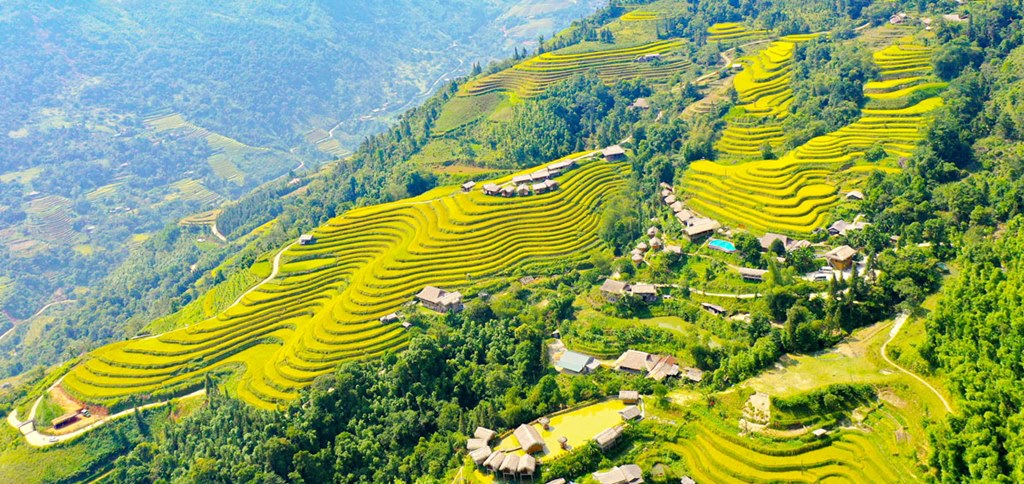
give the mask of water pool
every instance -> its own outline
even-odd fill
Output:
[[[713,249],[729,253],[735,252],[736,249],[733,243],[725,240],[716,239],[712,239],[708,241],[708,246]]]

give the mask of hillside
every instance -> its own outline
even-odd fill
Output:
[[[60,342],[38,340],[44,322],[31,316],[49,303],[75,299],[85,305],[103,302],[111,273],[123,274],[154,253],[175,252],[173,260],[146,263],[158,267],[186,260],[185,268],[211,268],[241,248],[229,220],[222,232],[208,214],[250,197],[257,188],[289,182],[279,193],[300,191],[319,169],[351,154],[364,136],[382,131],[402,113],[424,101],[449,80],[516,49],[523,49],[597,6],[592,0],[559,5],[533,0],[497,0],[485,2],[370,2],[341,6],[333,2],[180,2],[176,4],[102,1],[85,4],[47,4],[19,1],[0,5],[0,41],[12,47],[0,70],[0,103],[5,107],[0,126],[0,281],[0,304],[20,329],[0,342],[0,375],[17,374],[39,364],[48,365],[137,328],[120,331],[90,321],[68,325]],[[122,313],[118,325],[134,315],[141,320],[161,316],[172,299],[202,275],[167,270],[129,276],[140,294],[156,286],[170,287],[148,301],[154,314]],[[193,229],[167,235],[167,226],[180,223]],[[87,319],[68,305],[63,319]]]
[[[395,120],[393,128],[365,139],[345,162],[269,184],[216,210],[203,211],[143,244],[160,250],[131,262],[156,272],[145,285],[119,272],[95,301],[77,310],[73,320],[47,315],[61,333],[78,326],[126,334],[103,346],[75,352],[60,367],[23,373],[0,390],[0,408],[9,416],[0,444],[0,480],[146,482],[547,482],[559,478],[574,482],[1015,482],[1021,479],[1020,428],[1020,245],[1024,214],[1021,104],[1024,10],[1012,3],[928,4],[896,2],[836,4],[807,0],[742,3],[657,0],[611,4],[510,58],[474,68]],[[211,165],[228,182],[245,178],[263,150],[209,130],[197,120],[162,111],[146,119],[153,130],[222,147]],[[211,224],[233,237],[229,246],[192,264],[186,279],[173,276],[195,258],[177,245]],[[34,210],[40,222],[69,202],[55,198]]]

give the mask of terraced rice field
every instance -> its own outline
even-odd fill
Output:
[[[701,418],[694,425],[695,433],[694,437],[667,446],[684,458],[691,476],[698,482],[813,482],[826,481],[858,483],[873,482],[901,482],[913,479],[893,466],[872,435],[857,430],[843,430],[833,437],[831,442],[811,442],[800,446],[780,443],[767,444],[740,437]]]
[[[48,196],[28,202],[25,210],[27,217],[27,228],[31,236],[48,242],[60,244],[68,243],[74,240],[75,236],[70,215],[72,211],[72,203],[69,199],[58,196]]]
[[[145,124],[157,134],[166,134],[173,133],[176,137],[189,138],[203,138],[214,152],[207,160],[213,172],[219,177],[240,186],[245,184],[247,176],[258,175],[267,172],[280,173],[292,163],[267,148],[251,146],[188,122],[184,117],[176,113],[154,115],[144,120]]]
[[[636,46],[571,54],[545,53],[522,62],[508,69],[467,83],[459,95],[477,95],[495,92],[512,92],[522,97],[534,97],[553,85],[575,75],[594,69],[600,79],[608,83],[641,78],[651,81],[667,80],[692,64],[689,60],[675,53],[684,43],[680,40],[666,40]],[[643,62],[637,60],[643,56],[660,54],[662,59]]]
[[[812,39],[814,35],[793,35],[776,41],[755,55],[737,59],[743,68],[735,77],[734,84],[738,97],[737,110],[731,114],[722,136],[716,143],[716,150],[726,154],[742,156],[761,156],[761,147],[767,143],[774,151],[786,141],[780,124],[788,115],[793,99],[791,83],[794,52],[798,43]]]
[[[726,23],[717,23],[708,28],[707,32],[709,35],[707,39],[708,42],[737,43],[749,42],[765,38],[771,33],[769,31],[761,29],[749,29],[742,23],[728,22]]]
[[[171,185],[173,192],[164,197],[164,201],[187,200],[193,200],[198,202],[204,207],[214,207],[222,205],[228,200],[219,194],[209,189],[198,180],[192,179],[177,181]]]
[[[706,161],[699,161],[691,165],[684,182],[687,192],[693,196],[687,201],[692,208],[709,217],[757,231],[778,231],[796,234],[805,234],[825,224],[827,211],[840,200],[830,177],[841,172],[861,172],[880,168],[861,161],[865,151],[875,145],[882,146],[889,158],[908,157],[923,136],[931,120],[930,112],[943,104],[941,98],[929,97],[905,107],[889,108],[864,108],[861,119],[834,132],[814,138],[776,160],[754,161],[732,166]],[[930,56],[918,47],[903,45],[896,49],[885,49],[882,64],[883,79],[871,87],[877,93],[906,91],[899,76],[915,74],[930,75],[928,71],[919,70],[917,56]],[[914,61],[900,58],[906,52],[913,53]],[[908,93],[894,99],[910,99]]]
[[[516,268],[551,261],[583,260],[586,251],[602,244],[596,233],[602,201],[626,187],[622,174],[629,166],[594,160],[558,177],[561,188],[547,194],[512,198],[489,197],[479,192],[461,193],[456,187],[442,188],[416,198],[352,210],[314,231],[317,241],[314,245],[290,245],[281,255],[279,273],[216,316],[155,337],[116,343],[97,350],[61,382],[65,389],[85,401],[114,406],[124,405],[132,395],[146,394],[162,399],[202,384],[203,375],[217,369],[246,368],[235,391],[243,400],[268,409],[295,398],[297,391],[343,362],[370,358],[404,349],[409,339],[399,324],[382,324],[378,318],[399,309],[427,284],[454,290],[485,278],[511,274]]]
[[[929,94],[947,87],[947,83],[940,81],[932,75],[931,55],[932,48],[910,44],[896,44],[874,53],[874,60],[880,69],[882,80],[869,82],[865,86],[865,96],[874,104],[882,106],[901,106],[901,102],[911,98],[920,91]]]
[[[640,10],[635,10],[624,14],[620,19],[625,22],[629,22],[650,21],[662,19],[662,15],[656,12]]]

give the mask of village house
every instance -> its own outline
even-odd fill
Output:
[[[493,196],[498,195],[501,189],[499,186],[493,183],[488,183],[483,186],[482,191],[485,195]]]
[[[525,175],[518,175],[513,177],[512,182],[515,186],[531,183],[533,180],[530,174]]]
[[[677,245],[666,245],[664,249],[664,252],[676,255],[681,255],[682,253],[682,247]]]
[[[744,280],[751,281],[760,282],[764,280],[764,276],[769,272],[765,270],[750,268],[742,268],[738,268],[739,273]]]
[[[856,200],[860,201],[865,199],[864,193],[859,190],[852,190],[846,194],[845,197],[848,200]]]
[[[838,270],[846,270],[853,266],[853,260],[857,253],[857,250],[849,246],[845,245],[836,248],[826,253],[824,257],[832,267]]]
[[[638,56],[635,60],[635,62],[651,62],[662,59],[662,55],[659,53],[648,53],[650,54],[645,54]]]
[[[494,439],[497,435],[495,431],[490,429],[478,426],[474,432],[474,438],[480,439],[486,442],[489,442]]]
[[[585,374],[595,370],[601,365],[594,357],[571,351],[566,351],[559,359],[556,363],[556,367],[560,368],[567,373],[574,374]]]
[[[78,421],[79,417],[79,411],[74,411],[55,418],[51,420],[51,427],[54,429],[60,429],[65,427],[73,423]]]
[[[618,399],[623,402],[629,404],[635,404],[640,401],[640,396],[638,391],[630,390],[620,390],[618,395]]]
[[[864,222],[847,222],[843,220],[839,220],[834,223],[827,229],[830,235],[834,236],[839,235],[846,235],[849,231],[862,230],[868,225]]]
[[[513,453],[507,453],[499,467],[499,469],[507,480],[508,479],[514,478],[519,466],[519,456]]]
[[[693,242],[712,235],[721,225],[716,221],[709,219],[690,219],[687,226],[683,229],[683,234],[686,239]]]
[[[671,210],[672,208],[673,213],[678,213],[684,211],[685,207],[682,201],[677,200],[677,201],[671,204],[670,205]]]
[[[647,110],[651,108],[649,101],[645,98],[637,98],[629,107],[629,109],[640,110]]]
[[[507,185],[503,187],[502,187],[500,191],[501,196],[506,197],[512,197],[515,193],[515,187],[511,185]]]
[[[601,484],[642,484],[644,481],[642,477],[642,472],[639,466],[632,464],[615,467],[605,472],[597,472],[593,473],[594,478]]]
[[[462,296],[459,292],[449,292],[439,288],[431,286],[427,286],[415,296],[423,306],[440,313],[444,313],[459,312],[463,309]]]
[[[669,206],[670,206],[678,201],[677,197],[673,194],[671,194],[663,198],[664,203]]]
[[[389,324],[394,323],[399,321],[400,317],[398,313],[391,313],[386,315],[379,318],[380,322],[383,324]]]
[[[307,245],[312,245],[316,243],[316,238],[311,234],[302,234],[299,239],[299,244],[304,246]]]
[[[636,296],[645,302],[653,302],[657,300],[658,293],[656,286],[651,284],[639,283],[638,284],[634,284],[629,287],[628,291],[635,296]]]
[[[721,316],[727,314],[727,310],[720,306],[714,304],[708,303],[702,303],[701,305],[703,309],[713,314]]]
[[[649,237],[653,237],[657,236],[660,232],[660,231],[657,227],[651,226],[647,231],[647,236]]]
[[[677,219],[681,223],[684,228],[688,226],[689,221],[695,218],[695,214],[689,210],[684,209],[679,211],[674,214]]]
[[[593,440],[601,450],[606,450],[612,447],[622,434],[624,429],[621,425],[619,425],[605,430],[596,435]]]
[[[550,173],[555,174],[563,172],[569,170],[575,166],[575,160],[570,159],[554,163],[548,166],[547,168]]]
[[[642,252],[634,252],[631,257],[631,261],[635,264],[639,265],[639,264],[643,263],[644,259]]]
[[[474,181],[468,181],[463,184],[462,185],[462,191],[465,192],[469,192],[476,186],[476,182]]]
[[[679,376],[679,367],[674,356],[664,356],[652,355],[656,362],[654,365],[648,372],[647,377],[659,382],[669,377]]]
[[[513,433],[514,436],[519,443],[522,450],[528,454],[541,451],[544,447],[544,442],[539,433],[532,425],[522,424]]]
[[[602,151],[602,154],[606,161],[620,161],[625,159],[625,150],[619,145],[615,145],[604,148]]]
[[[500,466],[504,459],[506,454],[502,451],[495,451],[487,458],[483,464],[483,466],[492,472],[495,472],[499,471]]]
[[[551,174],[547,168],[542,169],[530,174],[531,181],[535,181],[534,182],[546,180],[550,178]]]
[[[520,196],[528,196],[532,193],[530,187],[526,184],[522,184],[517,186],[515,190],[517,195]]]
[[[532,480],[536,471],[537,461],[532,455],[527,454],[520,457],[519,464],[516,474],[518,474],[519,478],[528,477]]]
[[[469,453],[470,457],[476,465],[483,465],[486,461],[492,454],[492,450],[489,446],[486,446],[473,450]]]
[[[607,279],[601,286],[600,290],[603,297],[610,302],[617,302],[629,289],[629,284],[624,282],[611,279]]]
[[[558,181],[548,179],[543,182],[533,184],[532,187],[533,191],[538,194],[545,193],[554,189],[558,187]]]
[[[682,371],[686,379],[692,382],[697,383],[701,382],[703,378],[703,371],[697,368],[689,367]]]

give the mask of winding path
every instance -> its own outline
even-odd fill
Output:
[[[34,314],[21,322],[28,321],[38,316],[42,313],[47,309],[53,306],[61,304],[74,303],[79,301],[76,299],[68,299],[60,301],[52,302],[45,305],[41,308]],[[9,330],[0,335],[0,342],[1,342],[16,329],[19,325],[15,322]]]
[[[273,259],[271,273],[266,278],[244,292],[233,302],[231,306],[240,304],[243,298],[260,287],[273,279],[278,275],[280,267],[280,262],[281,258],[285,252],[298,242],[294,241],[283,248],[277,253]]]
[[[889,337],[883,344],[880,349],[880,353],[883,359],[890,365],[902,372],[912,377],[931,390],[942,403],[948,413],[954,413],[951,406],[938,390],[925,380],[919,376],[900,366],[894,362],[887,356],[886,349],[889,343],[893,341],[898,334],[910,316],[906,313],[901,313],[895,320],[895,322],[889,333]]]

